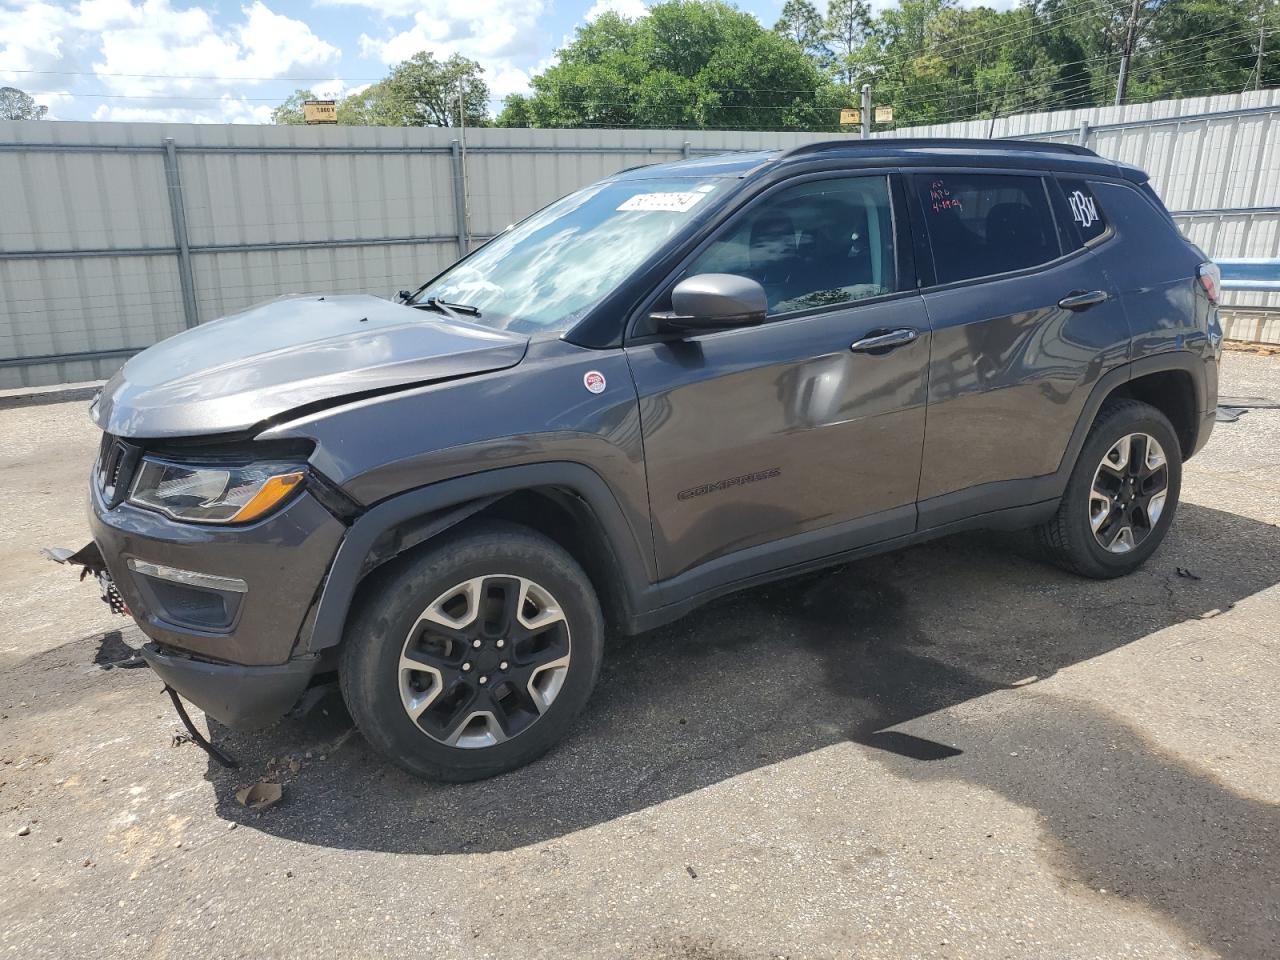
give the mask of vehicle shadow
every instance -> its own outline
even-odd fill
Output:
[[[208,766],[219,815],[274,835],[328,847],[422,854],[485,852],[518,848],[600,824],[755,769],[846,740],[867,744],[902,777],[962,779],[989,788],[1038,813],[1060,847],[1062,868],[1081,882],[1144,900],[1234,957],[1276,956],[1280,820],[1276,808],[1249,800],[1152,749],[1135,731],[1091,706],[1040,695],[1017,698],[1018,708],[964,727],[963,742],[943,743],[890,728],[1109,652],[1176,623],[1221,610],[1280,581],[1280,529],[1232,514],[1184,503],[1170,540],[1142,571],[1123,580],[1100,582],[1071,577],[1041,562],[1025,535],[971,534],[724,598],[667,629],[611,641],[597,692],[569,739],[539,762],[493,780],[457,786],[416,781],[373,753],[355,733],[335,697],[305,722],[285,722],[265,732],[240,734],[213,724],[213,740],[244,763],[239,772]],[[249,813],[235,800],[235,789],[286,756],[301,759],[282,804],[261,815]],[[1037,762],[1008,763],[1008,755],[1029,745]],[[1088,773],[1106,767],[1104,791]]]

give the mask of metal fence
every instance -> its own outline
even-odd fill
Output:
[[[129,354],[171,334],[283,293],[322,291],[390,294],[438,271],[469,246],[562,194],[628,166],[733,150],[787,147],[831,135],[759,132],[481,129],[461,132],[445,129],[166,125],[162,124],[0,122],[0,388],[96,379],[109,375]],[[1216,256],[1280,257],[1280,90],[1257,94],[1002,119],[890,133],[1082,139],[1101,154],[1144,165],[1191,238]],[[1280,309],[1280,294],[1240,293],[1235,310]],[[1275,315],[1264,311],[1247,335],[1280,341]]]
[[[96,379],[109,375],[129,354],[181,330],[285,293],[320,291],[389,294],[433,275],[468,247],[561,195],[626,167],[702,154],[793,145],[820,138],[811,134],[751,132],[467,130],[441,129],[173,125],[94,123],[0,122],[0,388]]]

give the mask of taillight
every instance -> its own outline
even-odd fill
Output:
[[[1219,300],[1219,293],[1221,286],[1221,272],[1217,264],[1210,260],[1200,264],[1197,272],[1198,280],[1211,302],[1216,304]]]

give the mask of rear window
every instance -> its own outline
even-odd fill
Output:
[[[1109,228],[1101,206],[1089,184],[1085,180],[1061,178],[1059,181],[1065,194],[1073,226],[1082,243],[1086,245],[1104,236]]]
[[[1043,180],[1035,176],[937,173],[914,176],[914,186],[920,199],[935,264],[936,282],[942,284],[1025,269],[1059,258],[1061,249]]]

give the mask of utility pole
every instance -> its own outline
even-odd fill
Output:
[[[463,219],[466,244],[466,252],[470,252],[471,246],[469,197],[469,185],[467,173],[467,156],[465,114],[465,80],[463,76],[458,77],[458,113],[460,132],[460,172],[462,183]]]
[[[1136,43],[1138,20],[1138,15],[1142,5],[1142,0],[1133,0],[1130,14],[1126,28],[1126,34],[1122,51],[1114,105],[1119,106],[1124,104],[1126,94],[1130,63]]]
[[[1261,89],[1264,53],[1267,0],[1259,0],[1259,25],[1258,44],[1255,68],[1255,90]]]
[[[868,83],[863,83],[861,90],[861,138],[866,139],[870,137],[871,125],[871,85]]]

